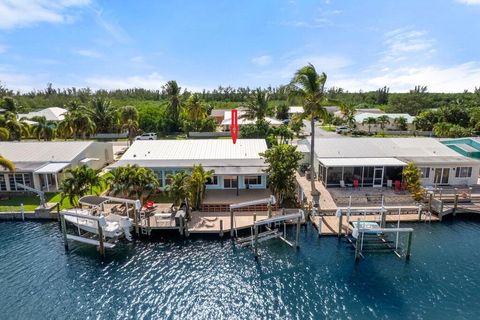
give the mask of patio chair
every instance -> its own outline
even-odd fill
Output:
[[[392,188],[393,182],[392,180],[387,180],[387,186],[388,188]]]
[[[401,191],[402,186],[401,185],[401,181],[399,180],[395,180],[394,184],[395,188],[395,191]]]
[[[340,186],[341,188],[345,188],[345,181],[344,180],[340,180]]]
[[[359,187],[359,181],[358,179],[354,179],[353,181],[353,185],[354,189],[358,189]]]

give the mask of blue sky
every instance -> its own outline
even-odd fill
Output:
[[[427,85],[430,91],[455,92],[480,86],[480,0],[325,0],[189,1],[178,1],[18,0],[0,0],[0,81],[8,87],[24,91],[44,88],[49,81],[56,87],[86,87],[108,89],[138,87],[158,89],[169,79],[176,79],[181,86],[192,90],[211,89],[220,86],[262,86],[287,84],[295,70],[309,62],[313,63],[319,71],[325,71],[329,78],[327,85],[341,87],[350,91],[373,90],[386,85],[393,91],[406,91],[417,85]]]

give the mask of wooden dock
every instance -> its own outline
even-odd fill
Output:
[[[318,231],[319,225],[321,225],[321,236],[338,236],[339,224],[339,218],[336,216],[320,216],[311,216],[310,218],[312,223]],[[410,222],[441,221],[436,215],[427,215],[422,213],[420,221],[417,213],[413,214],[405,213],[400,215],[400,222]],[[380,221],[380,215],[350,215],[350,221],[358,221],[359,218],[361,222],[362,221]],[[398,222],[398,214],[386,214],[386,222]],[[346,217],[343,217],[342,222],[342,235],[347,230],[351,231],[351,226],[347,225],[347,221]]]

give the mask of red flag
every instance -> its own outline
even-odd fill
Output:
[[[237,137],[239,129],[238,126],[238,118],[237,111],[236,109],[232,109],[231,112],[231,123],[230,130],[232,139],[234,144],[236,144]]]

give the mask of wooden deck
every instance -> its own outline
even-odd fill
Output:
[[[206,205],[219,204],[231,204],[261,199],[270,197],[271,193],[268,189],[242,189],[238,191],[238,196],[236,189],[224,189],[220,190],[206,190],[205,198],[202,203]]]
[[[223,224],[223,232],[230,232],[230,225],[231,221],[230,212],[216,213],[192,212],[192,219],[188,223],[188,229],[190,233],[221,233],[220,223],[221,220]],[[248,212],[236,212],[234,218],[234,228],[241,229],[250,228],[254,222],[254,213]],[[256,220],[268,219],[268,212],[256,212]],[[280,214],[278,212],[273,212],[272,215]]]
[[[320,202],[319,204],[321,212],[327,211],[328,212],[334,212],[337,210],[337,206],[330,193],[320,181],[316,180],[315,185],[316,189],[320,192]],[[307,180],[305,176],[301,176],[297,171],[296,174],[296,179],[298,184],[299,184],[303,191],[307,200],[310,204],[312,202],[311,189],[311,184],[310,180]]]
[[[337,236],[339,228],[339,218],[335,216],[311,216],[311,220],[314,226],[318,229],[321,220],[322,220],[321,227],[321,235],[330,236]],[[410,222],[440,221],[436,215],[428,215],[422,214],[420,221],[418,219],[418,214],[400,214],[400,222]],[[362,221],[380,221],[380,215],[350,215],[350,221],[358,221],[359,218],[361,222]],[[347,224],[347,220],[345,215],[342,220],[342,235],[347,230],[351,231],[351,227]],[[394,214],[390,214],[386,215],[386,222],[398,222],[398,215]]]

